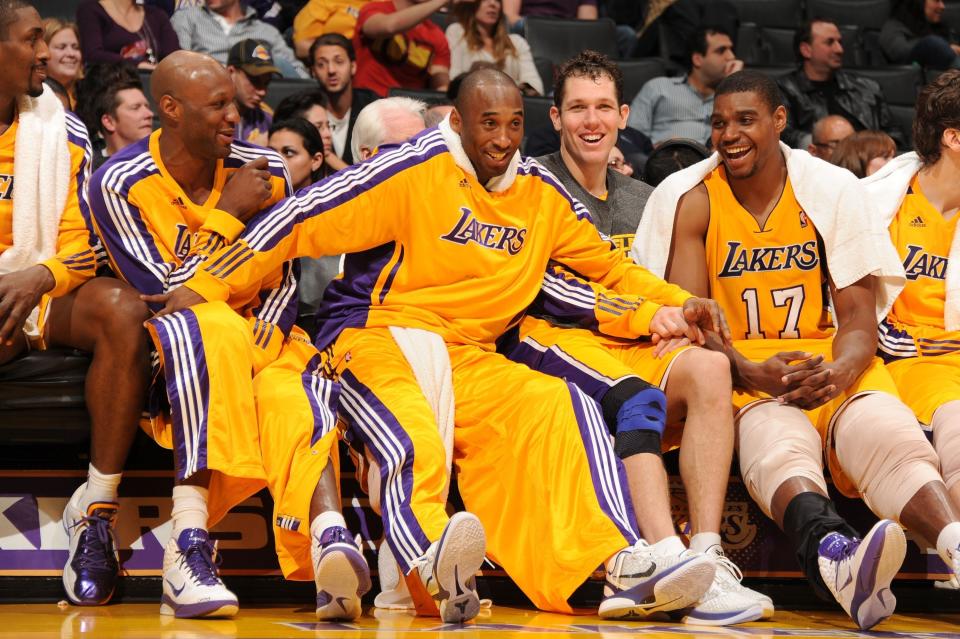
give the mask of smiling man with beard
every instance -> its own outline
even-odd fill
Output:
[[[849,172],[778,144],[788,117],[774,82],[760,73],[745,71],[730,76],[718,86],[711,122],[713,147],[720,153],[668,178],[653,192],[637,234],[634,255],[666,271],[670,281],[717,300],[730,320],[735,347],[713,346],[727,353],[734,373],[739,458],[745,485],[762,510],[777,523],[793,543],[806,576],[820,596],[835,598],[862,629],[869,628],[893,613],[896,600],[888,590],[906,552],[900,522],[933,543],[942,531],[955,536],[957,515],[939,473],[937,456],[923,435],[912,412],[899,399],[893,381],[876,353],[878,317],[883,317],[904,282],[903,270],[862,185]],[[837,490],[849,497],[860,497],[881,519],[863,539],[836,513],[822,474],[825,458]]]

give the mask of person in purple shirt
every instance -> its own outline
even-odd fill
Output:
[[[77,8],[76,21],[82,34],[81,43],[83,58],[86,63],[124,61],[143,69],[153,69],[160,60],[170,53],[180,49],[180,44],[167,16],[161,9],[153,6],[144,6],[134,0],[86,0]]]
[[[597,0],[503,0],[503,11],[506,16],[512,32],[522,34],[523,28],[523,18],[530,16],[545,17],[555,17],[573,19],[596,20],[598,16]]]

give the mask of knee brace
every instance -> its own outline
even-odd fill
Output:
[[[945,483],[948,489],[952,489],[960,480],[960,401],[951,401],[942,405],[934,413],[931,426],[933,431],[933,444],[940,461],[941,472]]]
[[[938,459],[932,445],[928,442],[912,411],[897,398],[886,393],[878,392],[851,401],[837,418],[833,436],[838,460],[844,472],[852,480],[865,501],[874,513],[883,518],[898,519],[903,508],[921,487],[932,481],[941,481]]]
[[[661,439],[665,427],[666,411],[666,399],[664,393],[658,388],[638,378],[633,377],[623,380],[607,392],[601,402],[605,420],[614,438],[614,450],[618,457],[623,459],[639,453],[661,454]]]

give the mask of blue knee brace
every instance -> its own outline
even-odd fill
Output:
[[[623,382],[609,392],[610,398],[604,397],[605,413],[616,411],[614,423],[607,423],[614,435],[614,446],[616,454],[622,459],[640,453],[650,453],[659,455],[661,451],[661,439],[665,428],[666,408],[665,394],[658,388],[634,378]]]

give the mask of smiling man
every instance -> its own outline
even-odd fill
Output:
[[[294,265],[282,262],[227,300],[148,322],[160,363],[148,431],[160,444],[173,448],[176,469],[172,515],[172,534],[164,550],[162,614],[184,617],[230,616],[238,610],[237,598],[221,581],[209,529],[235,505],[266,486],[274,498],[273,534],[282,570],[287,578],[316,580],[316,617],[350,619],[360,615],[360,596],[371,586],[367,567],[340,514],[338,485],[328,456],[336,440],[335,418],[337,386],[322,376],[322,359],[303,331],[293,325],[297,307]],[[181,50],[166,57],[153,73],[152,88],[163,128],[118,154],[93,176],[91,211],[116,273],[147,296],[179,287],[217,247],[231,244],[252,214],[293,192],[289,177],[279,154],[233,139],[239,119],[231,78],[213,57]]]
[[[637,235],[634,254],[647,259],[662,255],[669,280],[703,295],[710,294],[727,313],[735,340],[733,348],[723,347],[733,366],[738,426],[738,452],[745,485],[762,510],[777,523],[793,543],[806,576],[819,594],[836,599],[861,628],[867,629],[893,613],[896,600],[888,590],[905,554],[904,534],[895,520],[934,543],[942,530],[955,537],[957,517],[939,472],[937,455],[923,435],[912,412],[898,399],[893,381],[876,353],[878,321],[903,285],[903,271],[874,214],[865,191],[852,174],[799,151],[786,150],[777,142],[788,118],[774,81],[756,72],[745,71],[730,76],[718,86],[712,117],[712,143],[720,153],[665,180],[652,195]],[[837,514],[822,476],[826,459],[835,487],[848,498],[860,497],[881,519],[863,539]],[[861,214],[863,222],[848,228],[837,222],[843,217]]]
[[[710,586],[715,570],[712,561],[698,554],[666,554],[639,541],[621,473],[596,403],[576,387],[512,362],[495,352],[495,341],[512,327],[539,291],[550,259],[614,288],[631,291],[638,311],[637,331],[671,337],[688,329],[679,305],[698,308],[691,321],[720,330],[722,319],[708,301],[696,300],[632,263],[601,238],[585,210],[534,160],[521,160],[518,149],[523,133],[523,102],[515,82],[498,70],[472,72],[464,81],[449,121],[295,195],[253,219],[239,239],[165,300],[169,311],[205,300],[223,299],[293,256],[348,252],[343,277],[328,288],[317,346],[332,349],[333,364],[342,386],[341,411],[381,467],[381,504],[386,538],[416,599],[429,604],[434,594],[445,621],[465,621],[480,611],[473,578],[487,550],[540,609],[571,612],[567,599],[600,564],[606,565],[608,584],[600,615],[627,618],[649,609],[667,610],[691,605]],[[455,407],[453,445],[460,491],[469,513],[445,514],[446,454],[436,417],[400,347],[406,329],[423,329],[450,367]],[[591,313],[612,318],[600,302]]]

